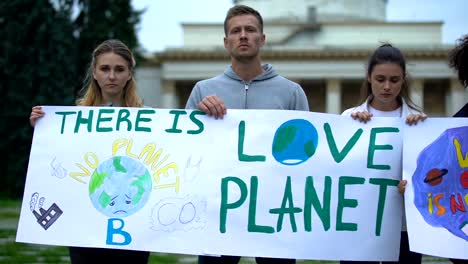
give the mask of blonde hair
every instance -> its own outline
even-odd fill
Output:
[[[136,87],[136,82],[134,78],[134,74],[135,60],[133,55],[129,48],[124,43],[119,40],[111,39],[103,42],[95,48],[92,54],[91,62],[87,72],[83,87],[79,93],[83,95],[75,101],[77,106],[101,106],[106,103],[103,98],[101,88],[93,77],[93,72],[96,66],[97,59],[100,55],[111,52],[122,57],[127,63],[132,76],[125,86],[120,101],[120,106],[125,107],[143,107],[142,99],[137,94]]]

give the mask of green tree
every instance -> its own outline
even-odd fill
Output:
[[[4,99],[0,116],[0,150],[6,158],[0,160],[0,196],[20,197],[23,191],[33,132],[29,124],[29,115],[33,105],[73,105],[77,91],[81,88],[92,52],[96,45],[106,39],[117,38],[123,41],[134,51],[138,50],[136,31],[142,12],[133,10],[130,0],[11,0],[9,1],[0,1],[0,46],[1,50],[0,63],[0,90]],[[137,61],[142,57],[136,52]],[[49,172],[44,172],[46,178]]]
[[[115,38],[120,40],[126,44],[135,54],[136,59],[139,63],[144,58],[137,52],[139,45],[137,35],[137,27],[140,22],[140,17],[144,10],[137,11],[132,8],[130,0],[78,0],[78,4],[80,12],[74,23],[78,37],[78,48],[80,52],[78,56],[78,60],[77,64],[81,78],[83,79],[90,61],[90,55],[95,47],[104,40]]]
[[[0,150],[5,157],[0,162],[0,175],[1,179],[0,192],[1,196],[18,197],[22,195],[31,143],[32,130],[29,125],[28,119],[32,106],[44,104],[53,105],[70,105],[73,101],[74,80],[76,75],[76,51],[75,40],[73,36],[73,25],[69,19],[71,10],[70,1],[55,1],[55,7],[47,0],[12,0],[0,2],[0,45],[2,54],[0,58],[0,90],[4,99],[0,116]]]

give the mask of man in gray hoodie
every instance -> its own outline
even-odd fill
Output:
[[[186,105],[186,109],[199,109],[216,118],[222,118],[226,113],[226,108],[237,109],[276,109],[309,111],[307,98],[301,86],[279,75],[270,64],[261,64],[260,49],[265,45],[265,35],[263,31],[263,19],[257,11],[247,6],[238,5],[233,7],[228,12],[224,24],[225,35],[224,40],[224,46],[231,58],[231,65],[222,74],[215,77],[197,82],[193,89]]]
[[[198,109],[217,119],[222,119],[227,112],[227,108],[234,109],[276,109],[309,111],[307,98],[301,86],[277,74],[271,65],[261,63],[260,50],[265,45],[265,35],[263,31],[263,20],[259,12],[245,5],[237,5],[228,10],[224,23],[224,45],[231,59],[231,65],[222,74],[210,79],[197,82],[193,89],[186,105],[186,109]],[[223,256],[219,257],[207,256],[199,256],[198,263],[203,264],[221,263],[226,264],[237,264],[241,258],[237,256]],[[295,263],[295,259],[285,259],[263,258],[257,257],[255,262],[269,264],[286,264]]]

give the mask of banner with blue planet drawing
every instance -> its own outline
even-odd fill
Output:
[[[411,250],[426,254],[445,257],[468,259],[468,132],[468,119],[462,118],[431,118],[416,126],[404,127],[404,142],[411,142],[411,144],[404,144],[404,177],[408,182],[405,194],[405,203],[407,215],[407,221]]]
[[[223,120],[216,120],[199,111],[173,109],[43,106],[46,114],[35,126],[25,189],[16,239],[20,242],[55,245],[112,248],[199,255],[212,254],[331,260],[364,260],[389,261],[398,259],[403,197],[398,193],[397,185],[401,176],[402,134],[403,120],[394,118],[375,118],[366,125],[344,116],[297,111],[265,110],[230,110]],[[437,166],[443,174],[445,169],[452,171],[448,166]]]

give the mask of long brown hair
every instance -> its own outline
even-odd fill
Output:
[[[399,65],[401,67],[403,74],[403,82],[399,96],[396,100],[400,100],[400,104],[402,103],[400,98],[403,98],[409,107],[420,112],[421,108],[414,103],[411,99],[409,95],[409,84],[408,75],[406,71],[406,60],[404,55],[401,50],[395,47],[388,43],[385,43],[378,47],[373,53],[370,57],[367,64],[366,77],[361,87],[360,97],[360,101],[359,105],[364,103],[370,96],[372,100],[372,90],[371,83],[369,82],[367,77],[371,76],[375,66],[380,64],[387,63],[391,63]]]

